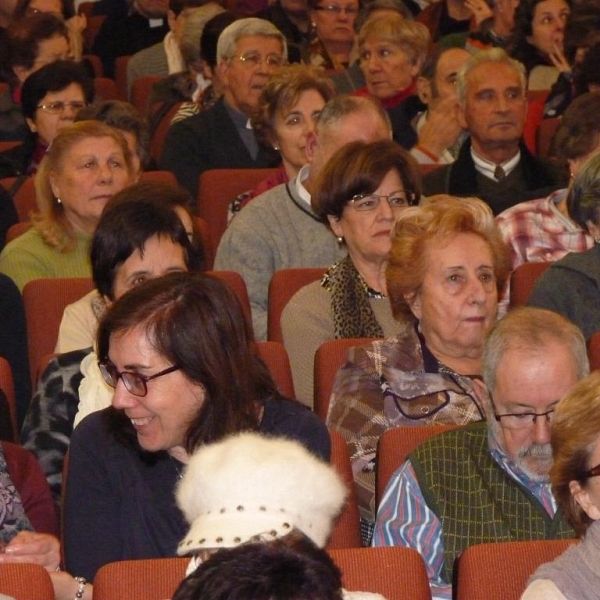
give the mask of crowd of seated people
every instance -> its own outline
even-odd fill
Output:
[[[0,175],[0,357],[7,358],[15,380],[17,410],[5,415],[0,432],[13,442],[12,417],[23,447],[0,444],[0,540],[6,544],[0,563],[35,562],[49,571],[57,600],[92,600],[95,573],[111,561],[194,555],[191,567],[174,600],[250,593],[235,576],[242,564],[265,571],[253,594],[305,600],[304,585],[320,599],[371,598],[343,590],[339,571],[323,550],[345,493],[326,507],[309,504],[330,474],[311,478],[311,461],[322,464],[332,456],[331,430],[344,437],[353,475],[363,545],[406,546],[421,553],[434,600],[450,600],[456,559],[465,548],[482,542],[582,538],[582,543],[534,576],[524,598],[586,599],[596,576],[581,565],[594,555],[598,513],[596,423],[584,412],[600,393],[600,381],[589,373],[586,344],[600,328],[596,250],[600,234],[599,82],[600,17],[575,0],[448,0],[376,0],[369,5],[358,0],[241,0],[233,3],[169,0],[100,0],[78,14],[70,0],[20,0],[13,9],[0,2]],[[56,338],[55,355],[44,365],[28,365],[25,313],[28,283],[45,277],[93,280],[94,290],[66,308]],[[317,267],[324,274],[294,294],[280,316],[283,345],[289,357],[295,398],[285,397],[258,356],[255,344],[268,338],[270,280],[278,269]],[[255,187],[243,184],[214,211],[230,212],[226,230],[206,235],[193,216],[209,169],[271,169]],[[388,429],[452,425],[414,450],[392,476],[377,505],[378,442]],[[325,341],[372,337],[371,343],[350,349],[332,383],[326,418],[314,414],[316,352]],[[536,283],[527,308],[509,310],[509,276],[525,262],[555,262]],[[302,511],[290,500],[283,535],[266,507],[289,475],[308,496]],[[217,277],[202,272],[211,256],[217,270],[239,273],[247,287],[251,323],[235,294]],[[133,82],[149,76],[157,79],[143,106],[134,105]],[[549,155],[531,139],[558,122]],[[227,496],[234,510],[210,505],[209,491]],[[206,542],[221,530],[233,534],[232,544]],[[589,427],[576,444],[571,416]],[[102,97],[103,78],[114,79],[115,97]],[[249,501],[258,502],[257,514],[234,514]],[[143,179],[159,168],[171,184]],[[0,406],[11,403],[11,389],[0,387]],[[257,484],[262,458],[270,478]],[[311,529],[328,510],[317,534]]]

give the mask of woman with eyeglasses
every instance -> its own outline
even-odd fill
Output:
[[[558,403],[553,416],[551,434],[553,464],[550,470],[550,481],[557,504],[581,541],[573,545],[554,561],[543,565],[533,575],[521,600],[596,600],[600,586],[600,373],[595,372],[581,381]]]
[[[277,435],[295,439],[321,458],[329,458],[329,435],[323,423],[301,404],[282,398],[264,365],[257,360],[242,309],[234,294],[221,281],[201,273],[173,273],[135,287],[116,301],[105,314],[98,329],[97,348],[104,380],[115,389],[111,407],[88,416],[76,428],[71,439],[65,507],[65,541],[66,561],[69,571],[91,580],[100,566],[117,560],[176,556],[177,545],[187,532],[186,519],[176,506],[174,492],[191,454],[200,446],[244,430],[256,430],[267,435]]]
[[[481,379],[483,343],[496,318],[498,295],[509,273],[508,251],[501,238],[489,206],[478,199],[434,196],[421,206],[408,208],[398,215],[384,276],[392,312],[397,321],[395,336],[350,350],[346,363],[339,371],[333,387],[327,422],[346,438],[352,460],[365,541],[369,539],[375,515],[375,458],[377,442],[383,432],[391,427],[439,424],[463,424],[484,419],[485,387]]]
[[[311,21],[306,55],[303,60],[311,65],[329,70],[343,70],[349,66],[351,51],[355,40],[354,23],[360,8],[359,0],[308,0],[309,14]]]
[[[339,338],[392,336],[398,329],[390,308],[385,277],[387,259],[391,246],[392,233],[397,217],[411,204],[418,202],[420,195],[420,182],[416,164],[410,155],[393,142],[388,140],[369,144],[354,142],[340,149],[328,163],[317,183],[312,199],[314,211],[348,250],[346,258],[329,268],[321,281],[310,284],[295,294],[284,310],[281,321],[284,340],[291,364],[295,389],[299,399],[310,407],[313,403],[313,365],[315,352],[324,341]]]
[[[29,134],[20,145],[0,153],[0,178],[33,175],[37,172],[39,165],[49,146],[60,129],[73,123],[78,111],[93,101],[94,93],[94,84],[82,67],[71,61],[58,61],[44,66],[26,79],[21,90],[21,105],[29,130]]]
[[[102,123],[93,121],[81,121],[60,129],[46,153],[35,176],[36,198],[38,209],[32,216],[32,228],[7,244],[0,255],[0,271],[12,278],[21,291],[30,280],[52,277],[91,277],[91,271],[88,250],[88,246],[105,205],[113,195],[134,181],[131,157],[124,137],[118,132]]]

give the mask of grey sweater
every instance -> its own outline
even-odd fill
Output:
[[[278,186],[257,197],[240,212],[232,222],[221,239],[215,261],[215,269],[237,271],[244,279],[247,287],[252,310],[254,332],[257,340],[266,340],[267,330],[268,286],[274,272],[281,269],[307,267],[327,267],[345,256],[345,249],[339,245],[331,232],[312,212],[307,204],[296,193],[296,181]]]

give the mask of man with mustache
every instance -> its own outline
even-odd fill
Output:
[[[525,72],[522,64],[509,57],[502,48],[494,48],[476,53],[459,68],[456,83],[458,102],[456,109],[458,124],[471,134],[461,147],[456,161],[426,175],[423,180],[423,190],[426,195],[445,193],[460,196],[477,196],[489,204],[495,214],[525,200],[546,196],[549,192],[566,185],[566,174],[558,172],[550,163],[532,155],[521,140],[527,112],[527,102],[525,94]]]
[[[552,460],[550,441],[550,427],[556,405],[575,383],[589,373],[585,341],[579,329],[563,317],[546,310],[523,308],[512,312],[496,324],[486,341],[483,357],[483,377],[489,393],[486,421],[438,435],[417,448],[391,478],[378,511],[373,542],[377,546],[401,545],[415,548],[421,553],[426,563],[434,600],[450,599],[453,563],[460,552],[473,544],[489,542],[562,538],[572,538],[574,533],[557,508],[551,492],[548,475]]]

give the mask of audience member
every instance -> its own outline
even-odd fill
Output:
[[[88,245],[106,202],[117,192],[132,182],[132,166],[127,146],[123,136],[101,123],[85,121],[67,126],[58,132],[40,165],[35,177],[36,197],[39,211],[32,215],[33,227],[5,246],[0,256],[0,271],[11,277],[21,290],[30,280],[48,277],[89,277],[91,272],[88,254]]]
[[[23,138],[23,143],[0,154],[0,178],[22,176],[35,174],[44,155],[59,130],[73,122],[77,112],[93,101],[94,93],[94,85],[81,66],[73,62],[60,60],[46,65],[33,73],[23,83],[21,95],[22,111],[29,129],[29,134]]]
[[[375,458],[378,439],[386,429],[399,426],[417,426],[423,424],[463,424],[484,419],[485,392],[481,383],[483,343],[496,318],[497,299],[508,274],[508,252],[500,237],[489,208],[477,199],[463,199],[441,196],[421,206],[407,209],[397,217],[386,273],[387,288],[393,313],[398,323],[398,335],[350,350],[345,364],[339,371],[334,384],[327,420],[328,425],[342,433],[348,443],[366,541],[370,539],[375,513]]]
[[[564,54],[564,33],[571,12],[570,0],[520,0],[515,12],[515,18],[513,34],[507,45],[507,50],[512,57],[524,64],[527,75],[527,90],[549,89],[556,80],[560,71],[570,70],[570,66],[567,61]]]
[[[416,17],[417,21],[426,25],[429,31],[432,42],[437,42],[446,35],[462,32],[468,32],[471,28],[471,20],[473,16],[473,12],[464,0],[441,0],[437,2],[430,2]]]
[[[534,574],[521,600],[592,600],[597,594],[599,549],[600,501],[598,496],[600,452],[600,375],[596,372],[577,384],[558,404],[552,422],[551,443],[554,462],[550,471],[550,479],[554,495],[560,509],[581,540],[581,544],[571,546],[565,553],[552,562],[541,566]]]
[[[207,169],[224,168],[256,168],[277,166],[280,157],[272,148],[266,147],[258,142],[252,129],[248,129],[248,119],[257,107],[259,96],[270,78],[287,60],[286,40],[273,24],[261,19],[250,18],[237,21],[228,26],[219,37],[217,52],[219,73],[225,93],[212,108],[175,124],[170,128],[166,138],[160,163],[163,168],[174,172],[180,184],[191,192],[193,198],[197,197],[199,175]]]
[[[456,86],[457,74],[460,67],[466,62],[470,55],[467,51],[460,48],[449,48],[434,51],[426,57],[417,80],[418,95],[422,103],[426,105],[426,110],[412,119],[410,129],[404,121],[404,130],[408,131],[407,146],[419,164],[450,164],[456,159],[461,145],[464,141],[466,134],[458,119]],[[394,123],[394,114],[391,119]]]
[[[318,70],[304,65],[292,65],[281,68],[269,81],[260,96],[257,109],[251,120],[258,139],[266,146],[271,146],[281,154],[282,166],[272,175],[261,182],[253,189],[238,196],[230,205],[231,218],[251,200],[269,189],[295,179],[302,166],[306,163],[306,146],[310,137],[314,132],[319,115],[323,107],[334,95],[334,88],[329,78]]]
[[[595,244],[587,251],[570,253],[552,264],[537,281],[528,300],[529,305],[548,309],[559,313],[568,318],[579,327],[587,339],[600,329],[600,307],[597,300],[599,292],[600,278],[598,263],[600,232],[600,154],[595,154],[581,169],[574,181],[567,199],[567,209],[570,216],[582,230],[587,231]]]
[[[393,317],[388,297],[385,273],[396,219],[407,206],[417,204],[420,198],[419,176],[416,164],[407,153],[390,140],[370,143],[356,142],[347,145],[334,154],[317,181],[315,193],[312,198],[313,210],[338,238],[343,240],[348,252],[345,258],[328,269],[323,279],[308,285],[295,294],[284,309],[281,320],[283,338],[290,360],[296,394],[303,403],[312,407],[314,354],[324,341],[335,338],[392,337],[400,327]]]
[[[83,37],[82,33],[86,27],[87,23],[85,16],[76,14],[73,0],[18,0],[14,12],[13,19],[18,20],[29,15],[39,13],[51,13],[65,20],[69,36],[69,46],[72,58],[78,62],[82,60],[84,49]]]
[[[192,222],[186,209],[189,199],[186,191],[156,182],[145,182],[129,186],[114,196],[106,206],[92,239],[90,253],[95,290],[66,308],[61,324],[57,349],[62,354],[50,360],[41,377],[28,411],[21,434],[21,443],[36,455],[47,478],[56,501],[60,500],[64,457],[74,428],[85,415],[110,406],[112,390],[104,381],[98,368],[98,357],[92,350],[99,320],[110,305],[130,289],[148,280],[173,272],[199,269],[202,261],[198,251],[190,242]]]
[[[574,534],[552,497],[548,475],[552,462],[550,439],[551,424],[558,401],[581,379],[589,373],[585,342],[579,330],[564,318],[549,311],[521,308],[511,312],[497,324],[486,341],[483,357],[483,375],[489,394],[486,412],[489,421],[437,435],[417,448],[394,474],[388,484],[379,508],[373,545],[401,545],[417,549],[425,559],[434,600],[450,599],[453,564],[460,552],[469,546],[484,542],[568,538]]]
[[[165,76],[175,73],[179,73],[186,70],[186,66],[181,49],[183,31],[188,18],[196,8],[211,4],[218,8],[219,4],[202,0],[169,0],[169,8],[167,12],[169,31],[160,42],[136,52],[130,59],[127,65],[127,87],[129,96],[131,96],[131,90],[134,80],[144,76]]]
[[[217,43],[220,35],[224,29],[234,22],[238,18],[228,10],[218,14],[207,21],[200,36],[200,58],[202,78],[210,84],[190,101],[183,102],[172,119],[171,124],[175,123],[213,107],[216,102],[223,94],[223,85],[217,69]]]
[[[122,134],[128,146],[135,180],[139,178],[142,171],[151,170],[154,165],[150,153],[150,136],[147,120],[129,103],[117,100],[109,100],[100,103],[96,103],[81,110],[76,117],[76,121],[92,120],[101,122]]]
[[[253,433],[243,433],[200,448],[192,457],[177,492],[178,503],[191,527],[177,549],[180,555],[194,555],[187,571],[198,568],[201,574],[212,565],[219,564],[221,553],[235,547],[252,547],[259,552],[262,547],[285,547],[308,556],[317,556],[328,540],[336,517],[342,509],[347,490],[335,468],[313,456],[297,442],[280,438],[269,438]],[[344,593],[344,598],[382,598],[371,594]],[[188,581],[196,581],[194,576]]]
[[[278,539],[272,542],[244,544],[234,548],[220,551],[208,561],[204,563],[181,583],[172,600],[229,600],[233,598],[239,600],[342,600],[341,573],[325,550],[320,549],[309,543],[304,543],[301,552]]]
[[[367,98],[336,96],[327,103],[320,114],[316,130],[306,142],[306,155],[309,164],[304,166],[293,181],[278,186],[256,198],[235,218],[224,234],[219,245],[215,262],[215,269],[238,271],[245,280],[251,304],[254,329],[257,339],[265,339],[267,334],[267,313],[268,287],[272,274],[279,269],[298,267],[327,267],[344,257],[345,252],[311,208],[310,203],[316,179],[332,155],[344,145],[353,141],[373,142],[391,137],[389,119],[377,101]]]
[[[546,197],[521,203],[501,213],[496,219],[502,236],[510,250],[512,270],[527,262],[549,262],[558,260],[571,252],[581,252],[592,248],[595,242],[586,227],[582,227],[573,220],[570,213],[569,205],[577,212],[579,203],[583,198],[581,194],[569,202],[568,195],[573,193],[572,189],[560,189]],[[554,147],[556,155],[568,161],[571,174],[571,184],[587,160],[600,150],[600,91],[583,95],[573,102],[564,115],[554,137]],[[503,315],[508,307],[510,289],[507,285],[500,307]]]
[[[9,88],[0,94],[0,140],[15,140],[22,141],[29,131],[21,107],[21,85],[31,73],[52,62],[69,58],[69,50],[67,29],[61,18],[49,13],[41,13],[26,17],[12,24],[6,36],[6,57],[2,65],[5,77],[9,84]]]
[[[268,7],[258,12],[255,16],[265,19],[273,23],[277,28],[286,37],[290,62],[300,62],[301,58],[305,53],[309,29],[311,25],[308,10],[307,0],[276,0],[270,3]]]
[[[65,547],[67,568],[91,580],[100,566],[116,560],[173,556],[186,530],[184,518],[174,504],[173,491],[192,452],[201,446],[242,430],[257,430],[265,434],[296,439],[322,458],[329,457],[329,437],[326,427],[306,407],[281,397],[267,370],[254,355],[243,311],[233,293],[217,279],[197,273],[171,273],[130,290],[112,305],[99,324],[98,352],[105,381],[115,389],[111,407],[88,416],[74,431],[69,450],[69,480],[65,501]]]
[[[456,161],[450,165],[445,165],[426,175],[423,180],[423,190],[426,195],[446,192],[458,196],[477,196],[489,204],[495,214],[521,201],[540,197],[565,183],[564,179],[551,164],[530,154],[521,139],[526,116],[525,77],[522,65],[508,56],[500,47],[476,53],[459,68],[457,79],[458,123],[471,134],[462,145]]]
[[[484,49],[488,49],[492,47],[505,47],[508,40],[513,32],[516,6],[517,7],[520,0],[495,0],[491,3],[491,16],[481,21],[475,30],[471,30],[466,36],[465,41],[465,48],[472,53]],[[448,36],[447,41],[455,36]]]
[[[169,27],[167,22],[168,0],[133,0],[128,15],[109,15],[103,22],[94,40],[91,52],[101,58],[105,77],[114,78],[116,57],[132,55],[141,50],[161,42],[169,31]]]
[[[329,70],[341,71],[349,66],[351,51],[354,45],[355,37],[353,25],[359,10],[359,0],[308,0],[309,12],[311,22],[306,53],[303,60],[309,64]]]
[[[419,107],[407,107],[412,99],[416,100],[416,79],[429,47],[429,35],[425,26],[412,20],[407,20],[398,14],[386,10],[375,14],[364,23],[358,35],[358,50],[360,65],[366,81],[366,87],[357,91],[358,95],[370,94],[378,99],[387,110],[403,105],[409,120]]]

